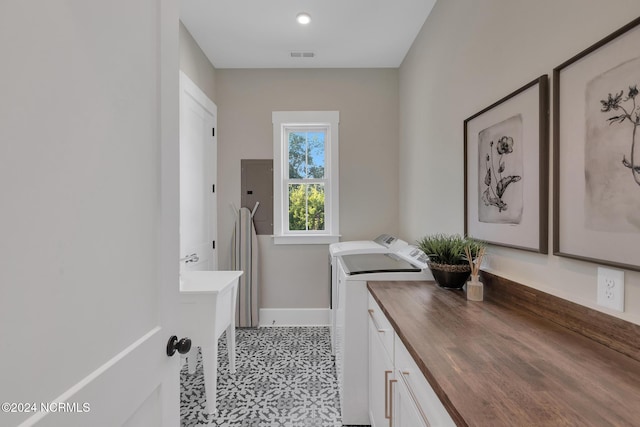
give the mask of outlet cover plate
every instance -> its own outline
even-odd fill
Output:
[[[611,269],[602,267],[598,267],[597,280],[597,304],[620,312],[624,312],[624,296],[625,292],[624,287],[624,271]]]

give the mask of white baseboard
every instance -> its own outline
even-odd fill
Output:
[[[330,326],[330,309],[326,309],[260,309],[259,318],[259,327],[265,327],[298,326]]]

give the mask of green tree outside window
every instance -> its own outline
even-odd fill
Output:
[[[289,133],[289,180],[325,179],[325,131],[301,131]],[[290,231],[325,230],[325,197],[324,184],[314,183],[289,183],[289,227]]]

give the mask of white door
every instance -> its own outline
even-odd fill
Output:
[[[167,358],[166,343],[177,329],[179,234],[178,103],[179,73],[178,38],[179,8],[176,0],[47,1],[1,0],[0,5],[0,50],[3,64],[0,74],[0,325],[0,401],[7,402],[0,413],[0,426],[179,426],[179,357]]]
[[[217,251],[215,245],[217,230],[215,181],[217,161],[217,150],[216,121],[217,107],[184,73],[180,71],[180,254],[182,259],[187,258],[180,267],[186,270],[217,270]]]

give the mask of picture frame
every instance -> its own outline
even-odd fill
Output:
[[[549,90],[548,75],[544,74],[468,118],[464,122],[464,233],[469,236],[496,245],[544,254],[548,253],[549,112]]]
[[[553,106],[554,110],[553,129],[554,146],[553,155],[553,254],[559,256],[631,270],[640,271],[640,257],[637,249],[640,245],[640,140],[639,117],[640,57],[637,47],[640,43],[640,21],[639,17],[553,69]]]

